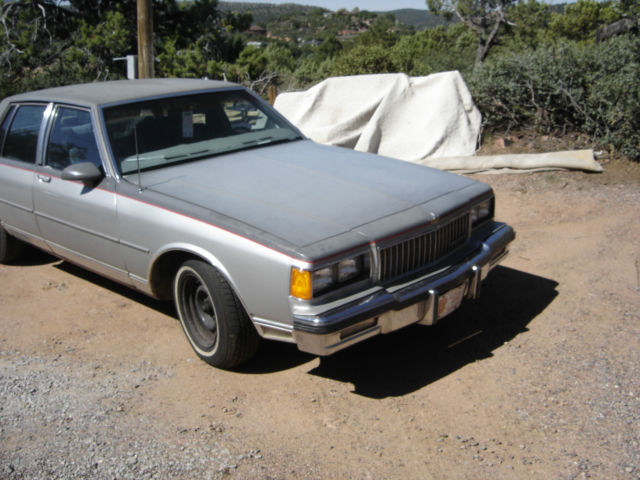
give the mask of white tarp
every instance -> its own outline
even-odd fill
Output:
[[[576,155],[565,152],[557,158],[550,154],[521,156],[515,155],[486,157],[474,156],[481,128],[481,116],[462,77],[459,72],[444,72],[422,77],[409,77],[404,74],[382,74],[330,78],[303,92],[288,92],[278,95],[274,106],[307,136],[317,142],[364,151],[447,170],[470,171],[476,172],[497,169],[511,170],[515,169],[532,170],[567,168],[601,171],[600,165],[584,153]]]
[[[475,151],[481,123],[481,116],[459,72],[445,72],[423,77],[409,77],[404,74],[381,74],[330,78],[303,92],[282,93],[277,98],[274,106],[307,136],[320,143],[335,145],[378,154],[409,161],[415,161],[430,156],[445,156],[472,155]]]

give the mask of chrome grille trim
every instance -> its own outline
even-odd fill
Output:
[[[434,230],[412,238],[391,246],[379,249],[380,267],[380,281],[387,281],[406,274],[436,262],[465,243],[470,233],[470,215],[467,213]]]

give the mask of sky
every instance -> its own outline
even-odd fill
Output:
[[[346,8],[350,11],[357,6],[360,10],[377,11],[383,11],[394,10],[404,8],[410,8],[427,10],[426,0],[231,0],[234,1],[240,1],[256,3],[270,3],[274,4],[293,3],[316,6],[326,8],[332,10],[338,10],[342,8]]]

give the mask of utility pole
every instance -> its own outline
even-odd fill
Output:
[[[153,49],[153,23],[152,0],[137,0],[137,16],[138,38],[138,74],[139,78],[153,78],[154,74],[153,64],[154,60]]]

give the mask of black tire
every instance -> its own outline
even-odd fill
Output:
[[[201,359],[213,366],[226,369],[235,367],[249,360],[256,353],[260,339],[247,314],[230,286],[219,272],[209,264],[198,260],[189,260],[182,265],[176,274],[173,289],[174,299],[182,327],[192,347]]]
[[[4,264],[9,263],[16,259],[21,252],[23,247],[23,243],[19,240],[11,236],[0,225],[0,263]]]

